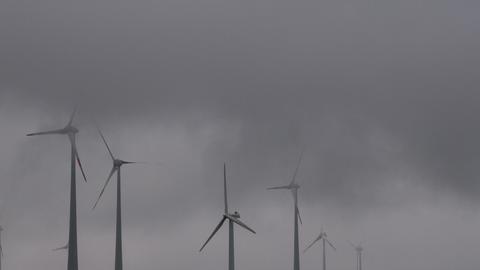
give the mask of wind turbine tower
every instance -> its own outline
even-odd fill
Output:
[[[200,253],[222,226],[227,219],[229,222],[229,245],[228,270],[235,270],[234,242],[234,223],[255,234],[255,231],[242,222],[240,220],[240,216],[238,212],[230,213],[228,206],[227,190],[226,171],[226,166],[224,163],[224,213],[220,222],[206,241],[201,248]]]

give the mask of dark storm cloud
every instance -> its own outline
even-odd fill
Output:
[[[285,245],[274,235],[288,230],[283,217],[290,202],[288,195],[267,193],[265,187],[289,182],[301,147],[307,148],[299,176],[302,185],[301,203],[308,217],[317,214],[317,206],[332,220],[333,227],[357,237],[358,229],[345,223],[363,222],[381,232],[381,215],[396,210],[400,213],[391,220],[412,219],[411,204],[430,205],[439,196],[453,201],[449,214],[458,221],[454,205],[474,205],[480,189],[477,179],[480,153],[476,116],[480,115],[478,87],[480,20],[477,14],[480,4],[474,1],[301,1],[271,0],[223,1],[219,0],[131,1],[87,1],[71,3],[57,0],[37,1],[6,0],[0,4],[0,107],[2,114],[1,168],[8,180],[2,184],[1,215],[17,225],[11,234],[17,235],[19,253],[27,246],[35,261],[51,254],[35,253],[37,243],[53,245],[64,240],[58,231],[65,229],[66,171],[66,141],[49,138],[28,140],[22,136],[28,131],[62,125],[75,102],[80,104],[80,151],[92,180],[90,185],[79,184],[80,210],[85,246],[96,240],[107,244],[113,215],[112,185],[97,212],[88,211],[111,164],[86,116],[94,115],[104,128],[115,153],[124,158],[161,161],[162,167],[125,169],[125,179],[135,179],[125,184],[125,216],[131,242],[150,247],[154,238],[166,241],[202,242],[221,205],[219,182],[222,162],[228,162],[232,203],[267,232],[260,244],[265,251],[271,243]],[[186,269],[200,260],[195,252],[182,265],[166,260],[171,269]],[[85,255],[92,270],[106,261],[92,252]],[[158,261],[136,250],[135,255],[144,259],[143,269],[151,269]],[[248,254],[253,266],[273,267],[254,254]],[[434,208],[431,220],[428,216],[421,220],[425,227],[439,218],[441,212]],[[161,247],[162,253],[191,250],[173,243],[171,248]],[[212,269],[217,263],[204,261],[202,266]],[[376,214],[371,220],[364,222],[363,214]],[[29,225],[33,219],[39,223],[35,230]],[[378,249],[387,245],[377,238]],[[106,244],[97,248],[108,250]]]

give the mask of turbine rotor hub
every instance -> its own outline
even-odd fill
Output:
[[[299,189],[300,187],[300,185],[299,185],[295,183],[296,184],[292,184],[290,188],[293,189]]]
[[[79,132],[79,130],[75,127],[71,126],[67,126],[65,129],[65,131],[66,133],[75,134]]]
[[[124,161],[117,159],[116,158],[113,162],[114,166],[115,167],[119,168],[120,167],[124,164]]]

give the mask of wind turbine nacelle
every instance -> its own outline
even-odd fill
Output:
[[[238,211],[235,211],[231,216],[238,219],[240,218],[240,215]]]

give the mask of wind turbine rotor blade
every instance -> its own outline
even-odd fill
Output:
[[[247,230],[253,233],[254,234],[256,234],[256,232],[245,224],[238,219],[233,217],[229,215],[228,218],[235,223]]]
[[[303,224],[302,220],[301,218],[299,209],[297,204],[295,204],[296,209],[295,210],[297,216],[300,222],[300,224],[304,225]],[[292,189],[290,190],[293,197],[294,201],[298,203],[297,200],[298,196],[297,198],[297,191],[296,189]]]
[[[157,166],[161,166],[164,165],[160,162],[135,162],[139,164],[152,165]]]
[[[99,126],[97,125],[95,125],[97,130],[99,133],[107,149],[109,154],[112,159],[112,160],[116,160],[115,159],[111,150],[101,130]]]
[[[336,249],[334,245],[326,238],[325,237],[326,242],[332,247],[332,249],[336,251]]]
[[[70,116],[68,124],[68,126],[71,126],[72,124],[77,111],[77,106],[75,106],[73,111]]]
[[[203,245],[199,251],[200,253],[204,248],[209,242],[221,227],[227,218],[226,217],[225,215],[220,222],[216,227],[205,243]]]
[[[304,253],[308,250],[317,242],[322,239],[322,235],[321,235],[315,239],[308,247],[304,249],[303,253]]]
[[[54,251],[64,250],[68,249],[68,243],[67,245],[53,249],[51,250]]]
[[[45,131],[41,132],[30,133],[25,136],[34,136],[41,135],[58,134],[63,134],[62,131],[64,130],[60,129],[56,129],[58,130]]]
[[[75,151],[76,155],[77,162],[81,171],[84,181],[87,182],[87,178],[84,170],[80,159],[77,150],[76,153]]]
[[[124,164],[149,164],[147,162],[143,162],[131,161],[123,161]]]
[[[69,138],[74,150],[74,154],[77,162],[81,171],[84,181],[87,182],[87,180],[86,175],[81,162],[78,152],[75,140],[74,135],[69,135]]]
[[[302,218],[301,220],[300,212],[298,206],[296,207],[296,211],[299,221],[301,222],[299,223],[303,225]]]
[[[267,188],[267,190],[271,190],[284,189],[290,189],[290,186],[276,186],[278,187],[273,187]]]
[[[355,246],[352,242],[348,240],[347,242],[354,248],[355,248],[356,250],[357,246]]]
[[[228,205],[227,190],[226,169],[226,165],[224,162],[224,213],[227,214],[228,214]]]
[[[111,179],[113,175],[117,169],[114,167],[112,167],[112,170],[111,170],[109,175],[99,195],[99,196],[96,201],[92,209],[92,210],[95,209],[106,188]]]
[[[123,161],[124,164],[132,164],[147,165],[154,165],[159,166],[162,164],[158,163],[154,163],[139,161]]]
[[[298,162],[296,168],[294,172],[294,174],[290,183],[290,185],[292,185],[296,183],[296,177],[302,160],[303,156],[304,150],[302,149]]]

